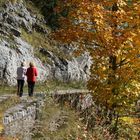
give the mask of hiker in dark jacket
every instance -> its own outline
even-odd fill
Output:
[[[31,61],[29,64],[29,68],[27,68],[27,72],[26,72],[28,87],[28,92],[29,96],[33,96],[34,88],[36,80],[36,78],[38,75],[37,69]]]

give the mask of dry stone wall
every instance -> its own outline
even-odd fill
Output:
[[[70,106],[73,107],[78,110],[84,110],[89,108],[93,105],[94,101],[93,103],[93,97],[91,96],[91,92],[88,90],[81,90],[75,89],[77,90],[62,90],[56,91],[53,93],[52,94],[53,98],[59,103],[63,105],[66,103],[64,102],[69,102]]]
[[[31,140],[32,134],[31,132],[35,125],[36,120],[38,119],[39,111],[41,111],[41,106],[43,106],[43,101],[44,103],[45,96],[41,94],[36,94],[36,95],[35,99],[28,99],[27,97],[23,97],[21,100],[21,103],[16,105],[17,106],[11,107],[4,113],[3,121],[4,127],[4,132],[5,136],[9,136],[14,137],[19,136],[23,139],[21,140]]]

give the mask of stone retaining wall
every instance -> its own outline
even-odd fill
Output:
[[[27,96],[21,98],[21,103],[20,103],[15,106],[8,109],[4,114],[3,120],[4,128],[4,133],[6,136],[10,136],[14,137],[18,136],[22,137],[22,140],[31,140],[31,130],[33,129],[40,110],[41,106],[43,106],[43,104],[45,97],[43,94],[36,94],[36,98],[35,96],[32,100],[32,98],[28,98]]]
[[[22,136],[22,139],[19,140],[31,140],[32,134],[32,130],[35,126],[36,119],[38,119],[38,115],[41,108],[39,107],[43,106],[44,101],[45,97],[45,94],[39,93],[34,95],[36,96],[32,99],[27,97],[27,94],[26,96],[21,98],[21,103],[20,103],[15,106],[10,108],[6,111],[4,115],[3,122],[5,130],[5,135],[10,136],[18,136],[18,135]],[[60,103],[62,106],[66,104],[65,103],[70,105],[73,108],[82,112],[83,111],[93,108],[96,110],[94,111],[98,111],[98,107],[94,104],[93,98],[90,91],[86,90],[78,90],[72,89],[74,90],[62,90],[54,91],[50,92],[50,94],[56,102]],[[7,95],[5,95],[0,97],[0,102],[4,101],[10,97]],[[93,118],[95,117],[93,116],[92,116]]]
[[[83,110],[88,108],[92,106],[93,102],[92,96],[91,95],[91,91],[87,90],[82,90],[75,89],[71,90],[62,90],[56,91],[53,93],[52,94],[53,98],[57,101],[55,102],[58,102],[63,105],[63,104],[67,103],[66,102],[70,104],[70,106],[75,108],[79,110]]]

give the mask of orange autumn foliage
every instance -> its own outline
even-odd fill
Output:
[[[93,59],[93,64],[91,68],[91,74],[90,78],[88,82],[88,88],[93,91],[93,95],[96,101],[101,104],[105,105],[106,107],[116,111],[120,113],[124,112],[128,108],[130,109],[135,100],[139,97],[139,93],[140,85],[139,86],[140,78],[140,28],[140,1],[137,0],[129,2],[125,0],[114,0],[110,1],[104,0],[65,0],[62,6],[62,0],[59,0],[61,5],[58,4],[59,10],[64,8],[68,8],[69,10],[68,16],[64,17],[60,17],[59,21],[61,26],[53,35],[56,40],[65,43],[70,43],[74,42],[78,43],[80,47],[80,51],[88,51]]]

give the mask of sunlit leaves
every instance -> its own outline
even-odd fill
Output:
[[[129,2],[125,0],[114,0],[110,1],[104,0],[67,0],[66,6],[69,6],[70,11],[66,18],[60,18],[61,25],[61,29],[56,31],[54,37],[58,40],[67,43],[75,42],[79,44],[80,48],[80,51],[89,51],[89,52],[93,59],[93,64],[91,68],[91,77],[88,83],[88,88],[93,91],[94,98],[97,102],[102,104],[109,108],[118,112],[119,113],[125,112],[126,109],[131,107],[131,105],[138,96],[139,87],[138,85],[140,77],[140,56],[139,58],[140,50],[140,5],[139,1],[135,1]],[[79,54],[79,51],[76,52]]]

